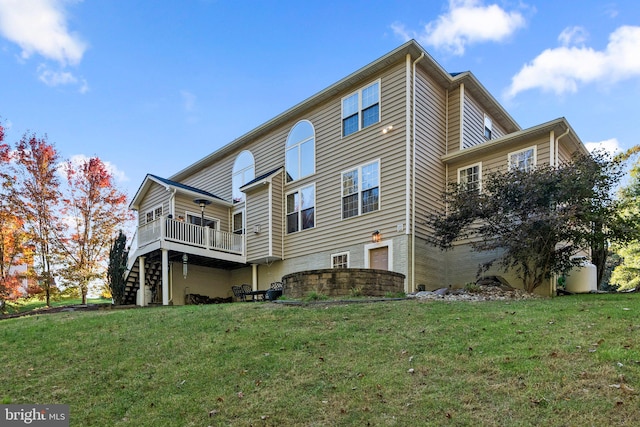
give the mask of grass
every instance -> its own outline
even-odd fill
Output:
[[[409,300],[367,304],[333,305],[329,303],[298,307],[266,303],[249,303],[48,314],[0,321],[0,361],[3,371],[0,394],[1,403],[70,404],[72,426],[279,426],[374,425],[378,426],[515,425],[523,426],[610,425],[640,425],[640,294],[578,296],[511,302],[421,302]]]
[[[20,299],[16,301],[6,301],[6,310],[8,314],[25,312],[38,309],[42,309],[46,307],[46,303],[43,299],[37,298],[27,298],[23,299]],[[82,303],[80,298],[65,298],[57,300],[50,300],[51,307],[56,307],[73,305],[77,305]],[[111,304],[111,299],[97,298],[87,298],[87,304]]]

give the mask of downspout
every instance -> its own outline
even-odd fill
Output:
[[[550,153],[555,157],[554,166],[558,167],[559,163],[558,159],[559,153],[559,140],[565,136],[569,133],[570,129],[568,126],[565,131],[555,139],[555,153]],[[550,287],[551,289],[552,296],[557,293],[557,274],[551,278],[552,282]],[[553,136],[553,130],[552,132],[552,138]]]
[[[568,126],[567,128],[564,133],[563,133],[556,138],[555,141],[555,166],[558,166],[559,162],[558,160],[559,152],[559,140],[565,136],[569,133],[570,129]]]
[[[176,191],[178,191],[174,188],[171,188],[167,187],[167,190],[171,192],[169,203],[170,213],[174,218],[175,216],[175,199]]]
[[[415,291],[416,287],[415,280],[416,242],[415,221],[416,214],[415,210],[416,200],[416,120],[416,66],[418,62],[424,58],[425,54],[423,51],[420,56],[413,62],[412,69],[413,76],[412,93],[412,127],[411,131],[412,135],[412,156],[413,156],[411,169],[412,173],[412,186],[411,191],[412,195],[411,204],[411,257],[411,281],[410,285],[411,291]]]

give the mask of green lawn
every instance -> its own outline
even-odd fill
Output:
[[[2,380],[0,384],[0,399],[4,403],[70,404],[72,426],[291,426],[362,425],[385,426],[449,425],[554,426],[640,425],[640,294],[614,294],[577,296],[510,302],[421,302],[409,300],[381,303],[292,307],[269,303],[252,303],[44,314],[0,321]]]
[[[30,298],[20,299],[16,301],[6,301],[6,310],[7,314],[21,313],[38,309],[46,309],[46,302],[42,299],[34,297]],[[53,300],[50,302],[51,307],[56,307],[73,305],[77,305],[82,303],[81,298],[63,298],[65,299]],[[97,298],[87,298],[87,304],[111,304],[111,299]]]

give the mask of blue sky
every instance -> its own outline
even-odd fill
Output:
[[[47,136],[65,159],[81,156],[97,156],[110,165],[120,187],[132,197],[147,172],[168,177],[414,37],[448,72],[472,71],[524,129],[564,115],[585,143],[600,143],[624,149],[638,143],[640,93],[640,3],[636,0],[612,1],[503,1],[497,0],[351,1],[133,0],[0,0],[0,121],[7,130],[6,141],[13,143],[28,131]]]

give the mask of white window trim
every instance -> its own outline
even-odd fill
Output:
[[[189,216],[200,218],[202,218],[202,214],[190,211],[185,211],[185,215],[184,217],[185,221],[187,221]],[[219,230],[221,221],[217,218],[204,215],[205,220],[214,221],[216,225],[216,230]]]
[[[340,195],[341,217],[342,221],[347,220],[382,211],[382,172],[381,159],[379,158],[372,161],[368,162],[352,167],[341,172],[340,187]],[[362,187],[362,168],[374,163],[378,163],[378,209],[367,213],[362,213],[362,205],[361,201]],[[358,179],[359,177],[358,186],[358,214],[344,219],[344,214],[342,202],[344,197],[343,188],[343,178],[344,174],[353,171],[354,169],[358,169]]]
[[[248,182],[255,178],[255,158],[250,150],[243,150],[236,156],[232,170],[232,202],[237,205],[246,202],[246,195],[243,195],[243,200],[236,202],[233,201],[234,181],[235,176],[239,175],[243,178],[241,183],[238,188],[240,188]],[[250,166],[247,166],[243,168],[236,170],[236,162],[246,151],[251,157],[252,162]],[[253,169],[253,177],[246,179],[245,175],[247,171]]]
[[[284,211],[285,219],[284,223],[285,227],[285,234],[289,235],[298,233],[307,230],[315,229],[317,227],[317,223],[316,186],[315,182],[310,183],[291,190],[285,193],[285,207]],[[286,207],[288,195],[296,193],[300,193],[304,189],[313,186],[314,188],[313,195],[314,223],[313,227],[302,229],[302,218],[301,214],[303,209],[302,209],[301,205],[298,211],[298,222],[299,230],[292,232],[287,232],[287,217],[289,214]]]
[[[243,235],[245,234],[246,226],[246,210],[243,204],[238,204],[230,213],[229,224],[230,232],[235,234],[234,223],[234,219],[235,215],[240,214],[242,215],[242,226],[241,230]]]
[[[152,208],[145,211],[144,214],[144,224],[154,221],[158,219],[159,219],[155,214],[156,211],[159,207],[162,211],[162,216],[164,213],[164,208],[162,204],[158,204]],[[153,215],[153,220],[151,221],[147,221],[147,214],[151,212]]]
[[[341,100],[341,111],[340,130],[341,138],[346,138],[359,132],[364,129],[362,126],[362,113],[363,109],[362,104],[362,91],[377,83],[378,85],[378,101],[379,119],[377,123],[380,123],[382,120],[382,112],[381,79],[377,79],[368,83],[357,90],[352,92],[345,96]],[[348,135],[344,135],[344,130],[343,126],[344,120],[344,100],[354,95],[354,94],[358,94],[358,129],[354,132]]]
[[[486,114],[484,114],[483,131],[483,135],[485,139],[489,140],[493,139],[493,131],[492,126],[493,120]],[[487,139],[486,133],[486,129],[488,129],[490,133],[489,139],[488,137]]]
[[[476,163],[464,166],[465,167],[458,168],[457,173],[457,183],[461,185],[460,178],[460,173],[462,170],[466,170],[473,167],[478,166],[478,190],[481,191],[482,189],[482,162],[477,162],[479,163]]]
[[[528,151],[532,150],[533,152],[533,158],[532,167],[536,168],[537,164],[537,146],[535,145],[523,149],[512,152],[509,153],[507,157],[508,170],[511,171],[512,169],[512,161],[511,163],[512,156]]]
[[[388,247],[388,271],[393,271],[393,240],[385,240],[380,242],[374,243],[365,244],[364,249],[365,268],[370,268],[370,256],[369,252],[374,249],[377,249],[383,247]]]
[[[295,123],[290,129],[287,135],[287,138],[285,142],[285,184],[293,183],[316,173],[316,132],[315,127],[311,121],[306,119],[302,119]],[[287,182],[286,177],[287,170],[286,169],[286,160],[287,152],[296,146],[298,150],[298,160],[297,164],[299,171],[297,172],[301,173],[302,157],[302,152],[301,148],[302,144],[310,140],[313,139],[313,171],[308,174],[300,177]],[[303,140],[291,145],[288,145],[289,139],[294,128],[301,122],[306,122],[310,125],[313,132],[313,136]]]
[[[350,268],[350,254],[349,250],[344,252],[334,253],[330,255],[330,260],[331,268],[336,268],[334,262],[334,258],[339,256],[343,256],[346,255],[347,264],[346,268]]]

